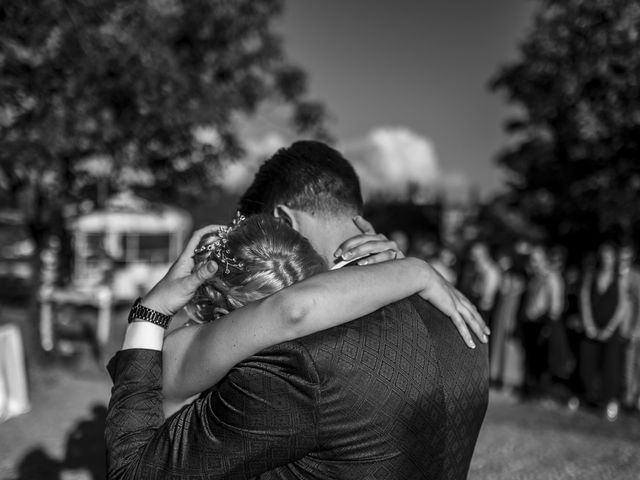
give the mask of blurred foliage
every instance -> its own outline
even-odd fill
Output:
[[[36,239],[60,222],[59,207],[89,199],[98,203],[115,190],[127,189],[145,190],[165,199],[186,194],[200,196],[215,178],[220,159],[232,159],[242,155],[242,142],[237,133],[237,115],[250,115],[264,102],[286,105],[295,132],[312,137],[327,138],[324,105],[308,100],[306,73],[286,60],[281,39],[273,30],[273,22],[283,10],[282,0],[32,0],[3,0],[0,4],[0,193],[23,209]]]
[[[511,204],[525,212],[528,217],[545,228],[553,240],[589,248],[588,241],[604,234],[630,238],[640,219],[640,5],[637,0],[539,0],[532,30],[520,46],[518,60],[499,69],[491,82],[491,89],[505,94],[515,112],[505,125],[512,140],[511,145],[499,154],[498,162],[507,171]]]

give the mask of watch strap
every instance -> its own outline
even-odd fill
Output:
[[[168,327],[172,317],[161,313],[145,306],[140,303],[143,298],[138,297],[134,303],[129,314],[128,323],[132,323],[134,321],[144,321],[152,323],[166,329]]]

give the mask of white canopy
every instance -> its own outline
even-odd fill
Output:
[[[160,204],[149,202],[134,195],[129,192],[125,192],[111,199],[104,210],[100,210],[79,216],[72,221],[70,226],[73,231],[90,233],[109,232],[155,233],[185,231],[191,229],[191,219],[189,214],[181,209]]]

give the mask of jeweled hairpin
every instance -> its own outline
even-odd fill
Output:
[[[241,223],[246,218],[237,211],[236,214],[230,225],[220,227],[217,233],[218,238],[210,244],[199,247],[194,250],[194,256],[205,252],[209,252],[215,256],[219,263],[223,265],[225,274],[230,274],[230,267],[231,267],[241,270],[244,268],[244,264],[233,257],[228,246],[228,234]]]

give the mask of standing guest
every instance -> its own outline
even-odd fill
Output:
[[[634,264],[635,252],[632,246],[624,245],[619,251],[620,278],[629,303],[628,314],[625,331],[625,335],[628,340],[625,357],[625,394],[624,403],[627,408],[640,410],[640,268]]]
[[[562,397],[565,402],[569,396],[569,381],[575,369],[576,361],[569,343],[566,321],[566,287],[563,274],[565,267],[566,252],[563,247],[555,246],[549,250],[549,262],[551,274],[554,278],[553,286],[558,289],[557,295],[561,300],[562,305],[558,321],[550,321],[547,327],[548,353],[548,365],[549,373],[556,394]]]
[[[564,306],[564,288],[562,280],[557,271],[551,268],[546,249],[541,246],[537,246],[532,249],[529,259],[529,267],[531,274],[521,306],[519,316],[519,321],[522,334],[522,340],[525,353],[525,377],[523,391],[524,397],[534,397],[548,392],[549,371],[548,352],[548,343],[545,334],[545,327],[549,327],[550,322],[555,322],[560,319]]]
[[[424,232],[418,232],[413,234],[409,243],[410,248],[408,250],[410,256],[416,257],[426,261],[434,256],[437,250],[437,243],[434,236],[432,234]]]
[[[566,303],[564,313],[564,323],[566,330],[569,349],[576,363],[567,383],[570,392],[570,396],[567,402],[567,407],[572,411],[576,411],[580,406],[580,400],[584,393],[580,376],[580,347],[584,334],[583,324],[580,313],[580,295],[582,280],[581,271],[579,267],[575,265],[569,265],[565,270],[564,278],[566,295],[565,296]]]
[[[524,274],[515,264],[513,256],[510,252],[502,251],[497,256],[497,263],[501,270],[501,283],[492,320],[493,328],[491,339],[491,351],[490,364],[491,380],[494,385],[510,390],[520,387],[522,379],[522,363],[521,346],[514,337],[518,309],[525,286]]]
[[[581,376],[587,401],[598,404],[606,402],[606,418],[612,422],[618,417],[623,371],[624,340],[622,336],[628,303],[624,300],[625,294],[617,262],[616,248],[610,243],[605,243],[599,246],[595,268],[586,272],[581,289],[581,312],[585,334],[580,351]]]
[[[454,253],[446,247],[441,247],[436,255],[429,259],[429,262],[432,268],[438,272],[446,280],[453,285],[455,285],[457,280],[457,276],[455,268],[456,259]]]
[[[409,237],[405,231],[401,230],[394,230],[389,234],[389,239],[397,244],[399,249],[402,254],[407,255],[410,247]]]
[[[492,328],[490,322],[495,302],[500,286],[500,269],[493,260],[490,254],[488,245],[484,242],[478,241],[473,244],[470,251],[470,259],[475,273],[473,279],[471,286],[471,295],[470,300],[475,303],[482,317],[489,327]]]

